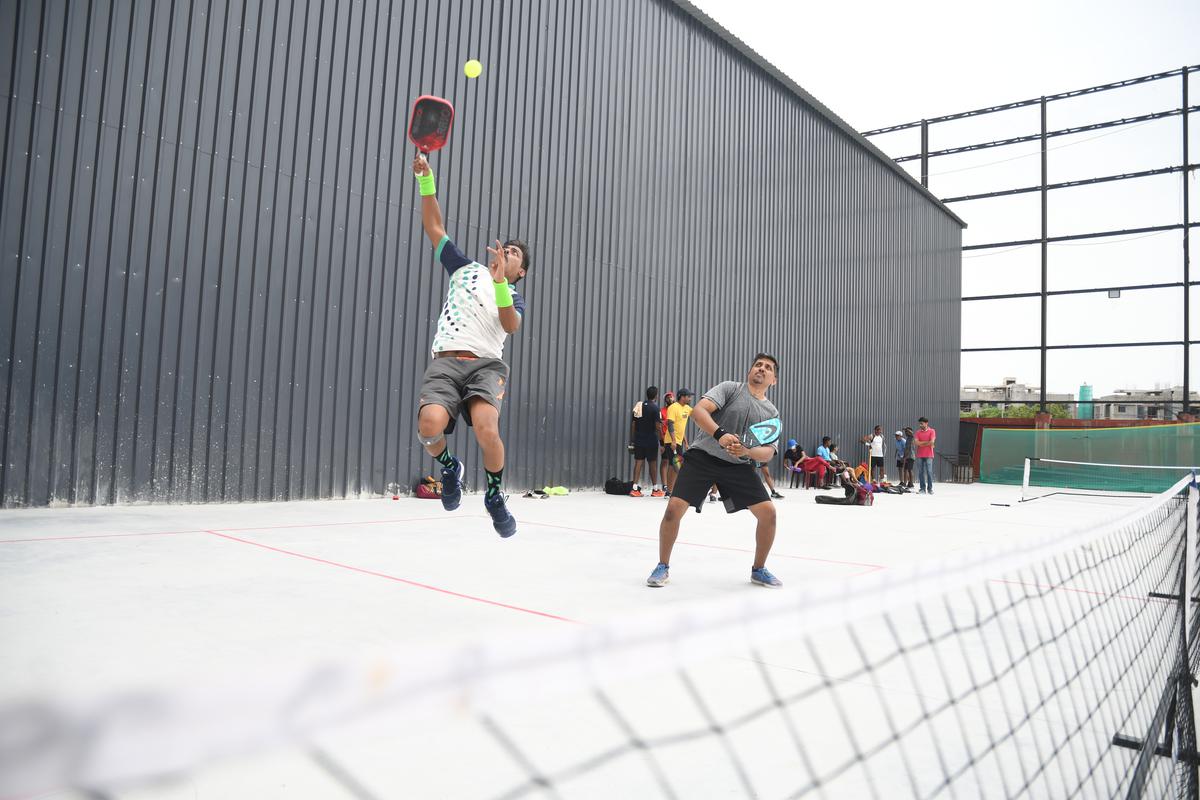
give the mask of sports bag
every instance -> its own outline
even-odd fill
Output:
[[[627,495],[632,491],[633,482],[623,481],[615,477],[611,477],[606,481],[604,489],[606,494],[615,495]]]

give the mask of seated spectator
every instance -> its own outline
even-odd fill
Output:
[[[799,469],[799,464],[803,459],[807,457],[803,449],[799,447],[796,439],[789,439],[787,443],[787,448],[783,455],[785,469],[790,476],[790,488],[797,488],[801,482],[802,470]]]
[[[802,459],[799,464],[801,470],[807,478],[804,482],[805,487],[828,488],[827,475],[830,469],[829,463],[823,458],[814,456]]]
[[[849,466],[840,456],[837,443],[831,443],[829,448],[831,470],[830,471],[830,485],[832,486],[835,481],[840,481],[840,476],[843,470]]]

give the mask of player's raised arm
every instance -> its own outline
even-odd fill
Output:
[[[488,246],[487,250],[491,257],[488,267],[495,287],[497,305],[501,326],[505,332],[510,334],[516,331],[521,323],[521,315],[514,306],[508,276],[511,264],[510,253],[510,248],[502,245],[500,241],[496,239],[494,248]]]
[[[436,188],[432,171],[424,155],[418,152],[412,164],[413,173],[417,178],[421,198],[423,227],[427,236],[434,247],[438,246],[446,235],[441,211],[436,196]]]

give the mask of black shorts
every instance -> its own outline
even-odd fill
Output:
[[[661,456],[664,461],[669,461],[673,459],[675,455],[674,447],[672,444],[664,443],[662,445]]]
[[[872,469],[876,467],[883,469],[884,467],[884,457],[881,456],[879,457],[872,456],[870,460]]]
[[[910,457],[904,459],[903,464],[906,469],[912,469],[914,465],[914,459]]]
[[[647,446],[635,444],[633,452],[635,460],[645,460],[657,462],[658,458],[658,449],[656,444]]]
[[[681,499],[702,512],[710,487],[715,483],[724,502],[727,513],[733,513],[762,502],[770,502],[770,497],[753,464],[735,464],[715,457],[701,450],[693,448],[686,452],[671,495]]]

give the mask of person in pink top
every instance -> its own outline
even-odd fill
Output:
[[[921,417],[919,421],[918,428],[913,437],[915,442],[918,471],[919,493],[933,494],[933,465],[935,452],[936,430],[930,426],[927,418]]]

